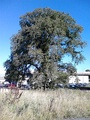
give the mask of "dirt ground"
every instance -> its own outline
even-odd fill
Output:
[[[64,119],[67,120],[90,120],[90,118],[71,118],[69,119]]]

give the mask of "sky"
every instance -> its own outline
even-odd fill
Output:
[[[83,31],[81,35],[82,39],[82,41],[86,41],[87,42],[87,46],[84,48],[82,53],[84,56],[86,60],[77,66],[76,65],[77,71],[82,72],[86,70],[86,69],[90,69],[90,57],[89,53],[90,43],[90,12],[89,14],[90,8],[90,0],[0,0],[0,75],[5,73],[5,71],[3,65],[5,61],[9,58],[11,51],[10,52],[11,41],[11,37],[16,34],[17,34],[20,29],[19,20],[20,22],[20,17],[28,12],[32,12],[34,10],[38,8],[43,8],[47,7],[57,11],[63,12],[69,14],[75,21],[76,19],[76,23],[83,27],[84,30]],[[68,60],[67,58],[66,63]]]

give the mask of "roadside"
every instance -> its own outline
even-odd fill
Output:
[[[90,118],[69,118],[67,119],[63,119],[66,120],[90,120]]]

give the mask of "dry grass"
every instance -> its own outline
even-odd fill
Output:
[[[50,91],[52,90],[48,91],[27,91],[23,92],[23,93],[19,101],[15,101],[14,103],[10,104],[6,99],[6,98],[5,94],[1,94],[0,99],[0,120],[61,120],[65,118],[74,117],[90,117],[90,91],[84,91],[74,90],[62,89],[58,89],[60,90]]]

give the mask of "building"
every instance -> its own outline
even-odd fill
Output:
[[[3,83],[5,81],[4,77],[0,76],[0,83]]]
[[[69,83],[72,84],[70,83],[74,84],[76,83],[89,84],[90,82],[90,72],[79,72],[81,73],[76,73],[76,75],[72,76],[69,77]]]

